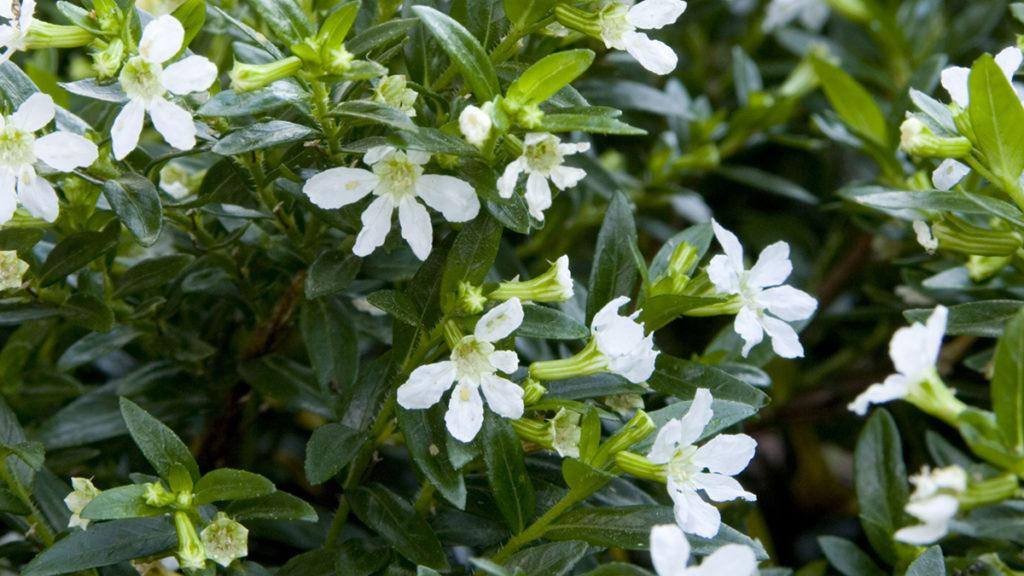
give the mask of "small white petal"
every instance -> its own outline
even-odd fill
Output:
[[[216,79],[218,74],[217,66],[205,57],[192,55],[168,66],[161,74],[161,84],[172,93],[179,95],[184,95],[195,92],[200,92],[208,90]]]
[[[890,341],[890,356],[898,373],[905,375],[912,379],[920,377],[921,373],[934,367],[941,349],[942,339],[944,335],[948,312],[945,307],[939,306],[931,314],[926,324],[916,322],[910,326],[901,328],[896,331]]]
[[[520,157],[507,165],[502,175],[497,182],[497,187],[500,197],[505,198],[510,198],[514,191],[519,175],[525,170],[526,164],[524,159]]]
[[[468,183],[455,177],[443,175],[423,175],[418,180],[416,186],[416,193],[427,205],[441,213],[448,222],[466,222],[476,217],[480,208],[480,201],[473,187]]]
[[[683,14],[688,4],[681,0],[644,0],[631,7],[627,15],[627,19],[634,27],[642,29],[657,29],[674,23]]]
[[[713,398],[709,388],[698,388],[687,412],[680,418],[681,428],[678,443],[683,446],[692,445],[701,435],[713,416],[712,404]]]
[[[179,150],[190,150],[194,148],[196,143],[196,130],[191,113],[174,103],[162,98],[152,100],[149,111],[154,127],[164,138],[167,143]]]
[[[409,376],[408,380],[397,389],[397,401],[399,405],[407,409],[425,409],[439,402],[444,392],[450,388],[455,379],[456,374],[454,362],[444,361],[418,367]]]
[[[122,160],[137,147],[144,121],[145,107],[141,101],[132,100],[124,107],[115,119],[111,129],[112,148],[115,159]]]
[[[44,178],[33,173],[29,175],[23,174],[18,181],[18,202],[35,217],[42,219],[48,222],[54,222],[59,214],[59,202],[55,191],[51,184]]]
[[[952,159],[946,159],[935,170],[932,175],[932,183],[938,190],[947,191],[951,189],[970,173],[970,168],[964,164]]]
[[[508,336],[520,326],[524,317],[523,307],[519,298],[512,298],[494,307],[482,316],[475,326],[474,335],[478,340],[488,342],[495,342]]]
[[[740,290],[740,277],[728,256],[719,254],[712,257],[706,269],[709,279],[715,287],[719,293],[728,294],[738,294]]]
[[[995,61],[1006,77],[1012,83],[1014,75],[1021,65],[1024,60],[1024,55],[1020,49],[1014,45],[1003,49],[995,57]]]
[[[761,319],[761,323],[765,331],[771,339],[773,351],[779,356],[783,358],[794,358],[803,357],[804,351],[797,333],[788,323],[773,317],[765,315]]]
[[[721,226],[713,218],[711,222],[714,234],[717,240],[722,247],[729,264],[737,274],[741,274],[744,270],[744,252],[741,244],[735,234]]]
[[[672,458],[679,447],[682,438],[683,426],[681,420],[677,419],[673,419],[668,422],[659,430],[651,449],[646,458],[653,463],[658,464],[667,464]]]
[[[398,208],[401,234],[408,244],[418,259],[425,260],[429,256],[432,246],[432,227],[430,217],[425,207],[410,196],[406,196],[401,201]]]
[[[364,163],[372,166],[386,157],[396,152],[395,148],[391,146],[376,146],[368,149],[363,158]]]
[[[394,207],[389,198],[383,197],[377,197],[366,209],[361,216],[363,227],[359,234],[353,247],[353,253],[364,258],[383,244],[391,227],[391,218]]]
[[[9,20],[14,18],[12,6],[13,4],[13,0],[0,0],[0,17],[4,18]]]
[[[18,22],[20,29],[23,33],[27,33],[34,19],[34,15],[36,0],[22,0],[20,9],[19,20]]]
[[[0,225],[4,224],[12,218],[17,208],[16,177],[8,171],[0,171]]]
[[[699,448],[693,458],[693,463],[714,473],[734,476],[744,470],[755,454],[756,442],[752,437],[744,434],[721,434],[716,436]]]
[[[429,152],[418,150],[407,150],[405,153],[408,160],[412,163],[418,165],[425,165],[430,161],[431,155]]]
[[[658,75],[667,75],[675,69],[678,61],[677,55],[669,46],[659,41],[650,39],[646,34],[631,31],[624,36],[624,41],[627,52],[635,58],[644,68]]]
[[[473,440],[481,427],[483,419],[483,405],[479,391],[475,386],[465,383],[458,383],[453,391],[445,417],[446,426],[453,437],[462,442],[467,443]]]
[[[551,182],[560,190],[565,190],[577,185],[586,175],[585,171],[579,168],[561,165],[556,167],[551,170],[550,175]]]
[[[525,196],[530,214],[538,220],[544,221],[544,211],[550,207],[552,202],[552,198],[549,185],[545,177],[537,172],[531,172],[527,179],[526,192]]]
[[[721,522],[720,512],[712,505],[704,501],[695,491],[688,489],[681,489],[677,487],[675,491],[669,490],[675,504],[674,508],[677,524],[685,532],[705,538],[712,538],[718,533]]]
[[[807,293],[790,286],[778,286],[763,291],[757,297],[758,302],[767,308],[770,313],[783,320],[790,322],[802,320],[810,317],[817,308],[817,301]]]
[[[54,169],[63,172],[69,172],[77,168],[90,166],[98,157],[98,148],[94,143],[79,135],[66,132],[54,132],[36,139],[33,148],[36,157]]]
[[[522,387],[504,378],[492,374],[483,376],[481,386],[484,395],[491,410],[500,416],[511,419],[517,419],[523,416],[524,410],[524,404],[523,399],[524,391]]]
[[[939,494],[928,498],[916,501],[912,500],[904,507],[906,512],[927,524],[948,523],[956,514],[959,508],[959,503],[956,497],[948,494]]]
[[[592,322],[591,327],[593,331],[598,332],[602,331],[609,323],[619,316],[618,310],[631,300],[626,296],[618,296],[604,305],[594,316]]]
[[[757,261],[748,273],[748,281],[751,286],[762,288],[779,285],[787,279],[792,271],[792,265],[789,258],[790,248],[787,242],[780,241],[772,244],[765,248],[760,254]]]
[[[492,366],[498,370],[507,374],[515,373],[519,366],[519,359],[517,353],[511,350],[498,350],[489,355],[489,360]]]
[[[591,147],[590,142],[569,142],[565,143],[561,143],[557,145],[558,152],[564,156],[572,155],[578,153],[589,151]]]
[[[752,576],[757,573],[757,562],[755,553],[750,547],[738,544],[726,544],[721,547],[705,558],[698,569],[691,571],[693,576]]]
[[[763,328],[756,314],[747,308],[743,308],[738,312],[734,322],[734,330],[740,337],[745,342],[741,352],[743,357],[747,356],[752,348],[762,341],[764,334]]]
[[[685,576],[686,568],[690,555],[690,546],[685,536],[678,526],[672,524],[655,526],[651,529],[650,538],[650,547],[651,559],[658,576]]]
[[[908,381],[904,376],[897,374],[888,376],[883,383],[873,384],[848,404],[848,409],[860,416],[865,415],[871,404],[880,404],[905,397],[909,390]]]
[[[915,233],[916,242],[925,249],[927,253],[932,254],[938,249],[939,243],[934,237],[928,223],[922,220],[914,220],[912,226]]]
[[[757,500],[755,495],[743,489],[742,485],[732,477],[721,474],[709,473],[698,473],[694,475],[693,482],[698,488],[702,489],[710,500],[717,502],[724,502],[739,499],[750,501]]]
[[[25,132],[36,132],[53,120],[55,113],[55,105],[53,99],[47,94],[40,92],[36,92],[26,99],[11,116],[11,125]]]
[[[144,29],[139,44],[139,54],[147,61],[160,64],[167,61],[180,51],[184,40],[185,32],[181,23],[174,17],[170,15],[163,15],[151,21]]]
[[[955,102],[963,108],[967,108],[969,101],[969,90],[968,86],[970,69],[962,67],[951,67],[944,69],[941,73],[941,84],[947,91]]]
[[[944,537],[948,531],[948,524],[923,524],[899,529],[894,534],[894,539],[909,544],[921,546],[925,546],[933,543]]]
[[[377,185],[379,181],[378,177],[370,171],[357,168],[339,167],[326,170],[311,177],[303,186],[303,191],[309,198],[312,203],[323,209],[336,209],[357,202],[371,192]]]

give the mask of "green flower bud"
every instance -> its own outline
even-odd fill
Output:
[[[975,282],[980,282],[988,279],[998,273],[1013,261],[1013,256],[987,256],[971,255],[965,265],[967,269],[969,278]]]
[[[302,68],[302,60],[295,56],[291,56],[280,60],[264,64],[247,64],[236,61],[233,67],[229,73],[232,89],[239,92],[259,89],[276,81],[293,76]]]
[[[29,269],[29,265],[20,259],[16,251],[0,251],[0,291],[19,289],[22,285],[24,275]]]
[[[101,491],[94,486],[90,479],[78,477],[74,477],[71,479],[73,491],[64,498],[64,502],[67,507],[72,513],[68,526],[70,528],[78,526],[85,530],[90,521],[80,515],[85,508]]]
[[[932,231],[938,243],[943,249],[974,256],[998,256],[1003,257],[1015,254],[1024,244],[1019,234],[1006,230],[990,230],[976,226],[962,219],[952,216],[948,216],[943,220],[932,225]]]
[[[928,373],[920,380],[916,386],[911,386],[905,400],[927,413],[956,427],[957,418],[966,408],[965,404],[955,397],[953,390],[948,387],[940,377],[933,366]]]
[[[222,512],[218,512],[214,519],[201,533],[202,544],[205,548],[206,556],[210,559],[224,567],[228,566],[236,559],[247,556],[248,552],[247,545],[248,531],[246,527],[230,518]]]
[[[178,559],[183,568],[192,569],[201,569],[205,567],[207,557],[202,543],[188,514],[177,510],[174,514],[174,521],[179,541]]]
[[[119,39],[114,39],[104,49],[92,52],[93,66],[100,80],[109,79],[116,77],[125,57],[125,44]]]
[[[619,430],[600,446],[590,464],[595,467],[600,467],[615,458],[616,454],[629,449],[633,445],[643,440],[656,430],[656,425],[646,412],[640,410]]]
[[[909,116],[900,126],[901,134],[900,148],[909,154],[920,157],[953,158],[962,158],[970,154],[972,146],[969,140],[961,136],[953,137],[941,137],[934,134],[924,123],[913,116]]]
[[[602,15],[588,11],[583,10],[566,4],[559,3],[554,10],[557,23],[568,29],[576,31],[597,39],[601,39],[602,25]],[[613,3],[608,8],[614,8],[617,3]]]
[[[969,483],[966,491],[957,496],[962,509],[967,509],[989,504],[995,504],[1013,498],[1019,488],[1018,477],[1012,473],[1005,473],[998,476],[984,480]]]
[[[523,384],[524,390],[524,398],[523,396],[524,405],[529,406],[538,402],[546,395],[547,389],[537,381],[530,378],[527,378]]]
[[[655,464],[649,461],[646,457],[627,451],[623,451],[615,454],[615,463],[621,470],[638,478],[659,482],[666,482],[666,471],[664,465]]]
[[[149,506],[158,507],[165,507],[175,503],[176,497],[174,493],[168,491],[161,482],[154,482],[145,484],[145,490],[144,497],[145,501]]]
[[[405,75],[391,75],[383,78],[375,85],[373,100],[405,112],[410,117],[416,117],[415,104],[419,94],[413,89],[408,87],[408,82]]]
[[[464,315],[474,315],[482,312],[487,301],[480,287],[474,286],[466,282],[461,282],[457,288],[457,311]]]
[[[563,255],[556,260],[544,273],[528,281],[516,281],[502,282],[497,289],[488,294],[488,298],[495,300],[505,300],[516,297],[524,301],[545,302],[563,302],[572,298],[574,293],[574,286],[569,267],[568,257]]]
[[[76,26],[60,25],[53,24],[39,20],[34,20],[28,30],[25,37],[26,47],[30,49],[51,48],[70,48],[86,46],[95,39],[90,32]]]
[[[325,56],[323,64],[325,69],[332,74],[343,74],[350,69],[354,60],[354,56],[342,44],[337,47],[329,50]]]

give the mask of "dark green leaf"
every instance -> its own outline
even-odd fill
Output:
[[[588,289],[587,316],[589,322],[600,308],[618,296],[631,296],[634,288],[638,273],[633,254],[633,248],[637,241],[637,233],[633,215],[626,196],[621,193],[616,193],[608,207],[598,235]]]
[[[862,136],[882,147],[889,147],[889,135],[886,120],[877,104],[871,96],[860,84],[844,71],[831,63],[819,58],[812,59],[814,68],[829,101],[846,124]]]
[[[298,497],[281,491],[276,491],[264,497],[233,501],[224,511],[236,520],[240,521],[260,519],[267,520],[288,520],[293,521],[316,522],[319,517],[313,507]]]
[[[130,434],[141,451],[161,477],[168,477],[173,464],[177,463],[185,467],[194,481],[200,477],[198,465],[186,446],[172,430],[130,400],[122,397],[120,401],[121,412]]]
[[[365,440],[365,435],[360,432],[340,423],[328,423],[314,430],[306,447],[305,468],[306,477],[311,484],[317,485],[325,482],[337,474],[346,465],[350,462],[362,446]]]
[[[502,227],[498,222],[487,214],[480,214],[476,219],[466,224],[458,234],[446,261],[440,289],[444,302],[444,308],[449,311],[456,304],[455,300],[459,284],[464,282],[474,286],[481,285],[496,258],[502,234]]]
[[[349,494],[352,510],[361,521],[375,531],[391,545],[393,549],[411,562],[443,570],[448,569],[448,562],[444,551],[429,525],[408,503],[384,487],[377,485],[358,487]]]
[[[855,482],[860,511],[861,524],[872,546],[885,561],[893,565],[897,560],[898,556],[892,536],[903,523],[903,507],[908,498],[907,476],[903,459],[901,439],[893,418],[882,408],[872,414],[861,433],[855,449]]]
[[[445,449],[448,434],[445,425],[443,415],[446,405],[440,403],[428,410],[411,410],[399,409],[397,415],[398,424],[403,433],[410,456],[424,476],[445,498],[459,509],[464,509],[466,502],[466,486],[462,475],[454,468]]]
[[[516,332],[516,336],[549,339],[560,339],[569,340],[586,338],[589,334],[588,328],[567,314],[556,309],[539,305],[525,305],[524,310],[524,320]]]
[[[120,228],[117,222],[111,222],[101,231],[86,231],[69,235],[59,242],[49,254],[39,271],[39,281],[42,286],[47,286],[78,270],[117,246]]]
[[[525,466],[522,447],[518,436],[507,421],[488,413],[485,419],[481,436],[481,443],[488,481],[493,496],[502,515],[513,534],[518,534],[527,526],[534,514],[535,500],[533,487]]]
[[[863,551],[854,543],[846,539],[830,536],[820,536],[818,540],[819,545],[831,565],[844,576],[884,576],[885,572]]]
[[[907,569],[906,576],[945,576],[947,572],[941,547],[936,545],[930,547],[913,561]]]
[[[484,49],[468,30],[445,14],[427,6],[413,6],[413,10],[450,58],[453,64],[459,68],[465,81],[471,89],[479,102],[490,101],[500,93],[497,75],[489,57]]]
[[[303,302],[300,317],[300,326],[313,369],[322,391],[326,392],[332,389],[343,390],[352,386],[358,375],[359,360],[358,339],[351,319],[338,303],[327,298],[321,298]]]
[[[177,546],[177,534],[168,518],[142,518],[115,521],[97,524],[84,531],[76,531],[56,543],[38,556],[24,568],[23,576],[55,576],[119,563],[139,558],[153,556],[170,551]]]
[[[200,505],[219,501],[238,500],[263,497],[276,491],[273,482],[261,475],[242,470],[222,468],[210,472],[201,477],[195,484],[194,490],[195,502]]]
[[[992,56],[985,54],[973,63],[969,79],[970,102],[967,108],[976,144],[983,154],[989,167],[1000,180],[999,185],[1019,189],[1018,181],[1024,168],[1024,107],[1011,84]]]
[[[521,550],[508,559],[505,566],[513,570],[520,569],[528,576],[563,576],[569,573],[583,557],[592,551],[589,545],[583,542],[569,541],[542,544]]]
[[[226,136],[216,143],[212,148],[213,152],[226,156],[273,147],[279,145],[304,141],[312,138],[318,133],[311,128],[283,120],[273,120],[267,122],[249,125]]]
[[[104,490],[91,501],[81,512],[81,517],[93,520],[113,520],[126,518],[156,516],[165,514],[166,510],[147,505],[145,501],[146,486],[141,483]]]
[[[109,180],[103,184],[103,194],[122,222],[143,246],[149,246],[156,242],[162,229],[162,207],[158,192],[150,180],[138,174],[128,173],[115,180]]]
[[[991,389],[991,400],[997,423],[1007,447],[1024,457],[1024,307],[1007,322],[996,348]]]
[[[996,338],[1002,335],[1004,326],[1008,320],[1018,313],[1024,305],[1024,301],[1010,300],[990,300],[971,302],[950,306],[946,332],[950,335],[967,335]],[[915,309],[904,312],[905,318],[911,322],[925,322],[932,312],[932,309]]]

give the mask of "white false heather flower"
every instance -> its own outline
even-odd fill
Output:
[[[674,51],[667,45],[659,41],[650,39],[647,35],[636,30],[658,29],[676,22],[688,6],[683,0],[644,0],[631,7],[621,3],[616,3],[602,10],[599,21],[600,36],[606,47],[626,51],[646,69],[656,74],[667,75],[675,69],[678,59]]]
[[[970,173],[970,168],[966,165],[954,159],[946,159],[933,171],[932,176],[933,185],[938,189],[943,191],[947,191],[951,189]]]
[[[467,141],[477,147],[482,147],[489,137],[493,127],[493,122],[491,114],[494,107],[492,103],[488,102],[481,107],[470,105],[463,109],[459,116],[459,124],[460,130]]]
[[[894,535],[895,540],[924,547],[935,542],[947,534],[950,521],[954,518],[959,508],[958,496],[967,490],[967,474],[963,468],[954,465],[944,468],[930,470],[926,465],[918,475],[910,477],[910,482],[916,487],[904,509],[909,514],[920,520],[921,524],[899,529]]]
[[[953,100],[962,108],[967,108],[969,101],[969,81],[970,69],[963,67],[948,67],[941,72],[941,83]],[[995,57],[995,61],[1006,77],[1011,83],[1014,75],[1024,60],[1024,55],[1018,47],[1008,47],[999,52]]]
[[[60,172],[69,172],[77,168],[91,165],[99,157],[96,145],[83,137],[69,132],[57,131],[37,138],[34,134],[52,121],[55,115],[55,106],[51,97],[43,93],[35,93],[23,102],[10,117],[0,117],[0,225],[11,219],[19,203],[34,216],[50,222],[56,221],[59,211],[58,199],[54,189],[48,181],[37,174],[36,167],[40,163]]]
[[[524,315],[522,305],[518,299],[510,299],[485,313],[477,323],[473,335],[466,336],[453,348],[450,360],[421,366],[414,370],[406,382],[397,389],[397,402],[405,409],[426,409],[439,402],[445,391],[455,385],[445,417],[447,428],[455,439],[470,443],[480,430],[483,420],[483,402],[480,394],[481,388],[491,410],[504,418],[519,419],[524,413],[523,388],[515,383],[497,375],[498,370],[509,375],[519,368],[519,357],[514,350],[496,350],[493,343],[507,337],[521,325]]]
[[[417,116],[415,105],[419,94],[413,89],[408,87],[408,82],[405,75],[390,75],[380,79],[374,89],[374,101],[388,105],[401,111],[411,118]]]
[[[496,300],[504,300],[509,298],[516,297],[522,300],[538,302],[564,302],[570,300],[574,294],[574,285],[569,267],[568,256],[563,255],[552,264],[546,272],[530,280],[522,281],[517,279],[499,284],[498,288],[488,294],[488,298]]]
[[[651,463],[666,465],[667,489],[673,501],[676,521],[682,531],[710,539],[718,533],[721,522],[719,511],[697,493],[702,490],[709,499],[718,503],[738,499],[753,501],[757,496],[745,490],[733,477],[745,469],[755,452],[756,444],[754,439],[744,434],[719,434],[698,448],[695,444],[712,418],[712,395],[708,389],[702,388],[697,390],[693,401],[686,414],[665,424],[659,432],[647,457]]]
[[[441,213],[448,222],[463,222],[473,219],[478,214],[480,206],[479,198],[470,184],[452,176],[423,174],[423,167],[430,159],[430,153],[412,150],[402,152],[388,145],[370,148],[362,159],[371,169],[340,167],[330,169],[315,175],[306,182],[302,190],[314,204],[325,209],[335,209],[357,202],[372,192],[376,197],[362,214],[362,227],[352,251],[359,256],[367,256],[383,244],[390,230],[394,209],[398,209],[402,236],[420,260],[426,260],[432,248],[432,227],[429,213],[417,198]]]
[[[26,47],[26,37],[34,18],[35,0],[23,0],[19,3],[14,0],[0,0],[0,17],[7,19],[8,23],[0,25],[0,45],[4,50],[0,55],[0,63],[7,62],[16,51],[23,51]]]
[[[948,311],[944,306],[937,306],[924,325],[916,322],[910,326],[897,329],[890,342],[889,353],[897,372],[889,376],[881,383],[872,384],[852,402],[847,406],[851,411],[863,416],[871,404],[879,404],[911,396],[917,397],[924,394],[922,386],[937,377],[935,366],[938,358],[946,326]]]
[[[163,15],[149,22],[143,31],[139,44],[139,54],[129,59],[124,65],[119,76],[119,82],[129,101],[115,119],[111,129],[113,154],[116,159],[123,159],[137,147],[147,112],[155,128],[173,148],[190,151],[196,144],[196,129],[190,112],[166,98],[167,92],[180,96],[207,90],[216,80],[218,72],[216,66],[204,56],[192,55],[170,65],[165,70],[162,66],[183,48],[185,32],[182,24],[172,15]]]
[[[248,555],[248,529],[238,522],[230,518],[224,512],[218,512],[212,522],[202,530],[200,536],[207,557],[223,567],[228,567],[235,559],[242,558]]]
[[[766,33],[781,28],[798,19],[804,27],[810,30],[819,30],[823,27],[829,16],[829,5],[822,0],[772,0],[767,7],[762,27]]]
[[[653,526],[650,535],[650,550],[652,562],[658,576],[751,576],[757,573],[757,562],[755,552],[748,546],[737,544],[725,544],[706,557],[700,565],[688,567],[691,551],[690,545],[684,533],[678,526],[669,524]]]
[[[16,251],[0,251],[0,291],[21,288],[24,274],[29,270],[29,265],[20,259]]]
[[[781,240],[765,248],[750,271],[745,269],[743,249],[736,236],[712,220],[713,232],[726,253],[712,258],[707,269],[708,277],[720,293],[739,296],[741,306],[734,323],[735,332],[745,341],[742,353],[745,357],[754,346],[762,341],[765,333],[769,334],[774,352],[784,358],[803,357],[803,350],[796,332],[788,323],[809,318],[818,306],[816,300],[805,292],[783,284],[793,270],[789,257],[789,245]]]
[[[617,310],[630,301],[628,297],[620,296],[609,302],[596,313],[592,321],[591,328],[596,348],[604,362],[608,371],[619,375],[634,383],[641,383],[646,381],[654,371],[656,358],[659,352],[654,349],[653,334],[645,334],[644,324],[634,321],[640,314],[639,310],[627,317],[619,314]]]
[[[523,155],[509,164],[497,182],[498,194],[503,198],[511,198],[521,173],[528,173],[525,198],[531,215],[538,220],[544,221],[543,211],[551,206],[552,196],[548,181],[555,185],[560,191],[574,186],[586,176],[585,170],[564,165],[564,156],[587,151],[590,147],[590,143],[562,143],[558,137],[547,133],[528,133],[525,137]]]
[[[933,235],[928,223],[922,220],[914,220],[912,224],[915,234],[916,240],[929,254],[933,254],[938,248],[938,240]]]
[[[74,477],[71,479],[73,490],[64,499],[64,503],[72,513],[68,525],[69,528],[80,527],[85,531],[90,521],[80,515],[85,508],[101,491],[94,486],[90,479],[78,477]]]

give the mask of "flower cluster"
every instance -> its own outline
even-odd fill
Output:
[[[926,467],[909,479],[915,488],[905,508],[906,512],[920,521],[918,525],[902,528],[894,534],[894,538],[900,541],[916,545],[927,545],[935,542],[947,534],[950,520],[954,518],[959,508],[958,496],[967,490],[967,474],[963,468],[954,465],[933,470]]]

